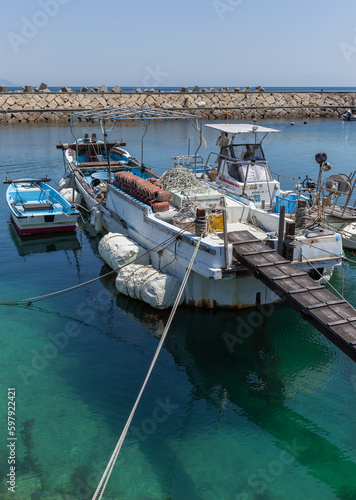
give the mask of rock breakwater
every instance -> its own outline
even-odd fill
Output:
[[[79,110],[108,107],[149,108],[158,108],[182,111],[189,111],[208,120],[220,120],[228,118],[234,120],[249,119],[300,119],[324,117],[340,118],[345,109],[355,106],[356,92],[266,92],[261,88],[253,92],[248,89],[239,89],[231,90],[224,88],[220,90],[212,89],[202,91],[197,87],[193,91],[183,87],[180,91],[164,92],[138,89],[134,92],[126,93],[121,91],[120,87],[115,87],[114,91],[108,92],[106,87],[91,91],[84,87],[79,91],[73,92],[65,87],[59,92],[51,92],[46,88],[33,90],[27,86],[22,91],[12,92],[7,92],[6,88],[0,89],[0,121],[8,123],[41,122],[54,122],[67,121],[70,114]]]

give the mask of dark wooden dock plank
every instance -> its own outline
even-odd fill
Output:
[[[233,244],[234,253],[238,256],[239,261],[254,273],[255,277],[261,280],[274,292],[279,296],[286,298],[292,307],[300,313],[302,317],[314,326],[332,342],[352,359],[356,362],[356,310],[344,300],[337,297],[323,285],[318,284],[305,272],[300,270],[256,238],[248,231],[238,231],[228,233],[228,241]]]

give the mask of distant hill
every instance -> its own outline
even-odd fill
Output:
[[[0,79],[0,85],[5,85],[11,87],[19,87],[20,85],[4,79]]]

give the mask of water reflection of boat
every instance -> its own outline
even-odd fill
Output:
[[[282,328],[276,333],[276,323],[272,316],[260,322],[258,327],[254,327],[252,334],[232,351],[228,349],[223,335],[236,336],[240,321],[248,324],[251,313],[238,315],[227,312],[216,314],[180,309],[177,319],[178,327],[167,337],[165,347],[172,355],[177,366],[183,367],[193,387],[195,401],[203,401],[217,409],[217,421],[219,435],[226,427],[225,421],[236,422],[230,410],[242,417],[237,419],[241,426],[236,443],[231,445],[231,460],[240,460],[241,466],[239,484],[246,495],[235,498],[252,498],[246,492],[254,493],[252,483],[247,480],[261,462],[269,462],[268,451],[263,452],[263,446],[257,450],[256,463],[251,465],[238,450],[244,428],[250,437],[252,423],[257,437],[262,431],[267,443],[277,443],[275,453],[277,457],[283,449],[300,468],[305,468],[314,480],[334,490],[338,498],[354,497],[356,486],[356,464],[350,460],[344,449],[329,434],[324,425],[312,417],[313,413],[306,415],[300,409],[300,403],[310,396],[310,401],[317,400],[328,410],[327,398],[318,397],[331,381],[331,362],[334,358],[331,350],[314,349],[307,328],[295,342],[295,347],[303,342],[303,356],[294,356],[293,341],[284,355],[287,359],[281,358],[276,347],[280,340],[283,347],[284,340],[280,339]],[[271,491],[266,491],[266,498],[276,498]],[[227,424],[229,436],[234,440],[232,428]],[[287,332],[288,328],[287,308],[284,323]],[[298,379],[303,372],[308,373],[303,380]],[[284,311],[279,308],[278,318]],[[292,385],[297,391],[289,392]],[[310,453],[311,449],[318,450],[318,453]],[[279,318],[279,327],[284,325]]]
[[[173,497],[178,483],[184,480],[186,487],[186,497],[196,498],[193,492],[211,489],[211,498],[218,498],[219,485],[210,484],[208,477],[216,468],[216,461],[220,459],[240,468],[238,476],[227,471],[224,477],[227,498],[245,499],[259,497],[250,478],[283,454],[287,464],[292,464],[289,480],[298,481],[307,474],[313,482],[335,491],[335,498],[351,498],[356,488],[356,467],[336,437],[330,434],[327,419],[323,420],[314,415],[315,406],[328,410],[328,398],[322,396],[322,391],[331,383],[334,354],[325,344],[325,349],[315,349],[315,340],[310,329],[301,329],[297,335],[286,342],[283,332],[288,333],[290,313],[288,309],[278,307],[278,312],[259,322],[252,311],[241,313],[222,311],[218,313],[198,311],[182,307],[177,313],[177,317],[166,340],[164,349],[171,355],[177,370],[184,373],[183,379],[188,378],[191,389],[187,388],[187,396],[179,411],[179,418],[172,417],[171,435],[159,436],[160,452],[170,458],[170,471],[175,479],[170,483],[167,495]],[[160,311],[155,322],[151,317],[152,310],[147,305],[120,296],[116,303],[119,310],[141,325],[153,336],[161,334],[165,320]],[[236,336],[241,324],[259,324],[231,353],[223,335]],[[141,442],[140,447],[149,462],[159,466],[155,452],[155,435]],[[194,448],[195,461],[203,459],[205,474],[201,474],[199,467],[192,466],[188,454]],[[267,484],[263,498],[275,498],[274,474],[272,484]],[[114,287],[108,278],[102,278],[102,285],[114,295]],[[179,403],[180,391],[172,387],[171,400]],[[303,405],[309,401],[312,405],[311,412],[303,411]],[[206,454],[208,449],[212,450],[216,446],[210,460]],[[233,477],[234,492],[228,491]],[[303,498],[299,491],[294,498]],[[118,332],[118,340],[122,342],[122,335]],[[202,422],[206,422],[197,428],[197,421]],[[179,436],[179,441],[172,438],[174,434]],[[301,348],[304,356],[298,356]]]
[[[64,232],[60,234],[48,235],[45,236],[37,235],[28,236],[22,239],[12,224],[9,224],[9,229],[11,238],[15,245],[18,253],[20,256],[24,256],[39,253],[44,253],[56,251],[61,251],[78,250],[81,246],[76,234],[72,232],[68,233]]]

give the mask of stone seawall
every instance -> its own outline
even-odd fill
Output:
[[[131,93],[117,92],[51,92],[48,90],[32,92],[0,92],[0,121],[10,123],[41,122],[54,122],[67,121],[69,116],[73,112],[82,110],[109,106],[120,107],[158,108],[181,111],[189,111],[200,116],[204,119],[211,120],[233,119],[237,120],[246,119],[300,119],[324,117],[339,118],[346,108],[355,106],[356,92],[251,92],[237,91],[171,92],[138,91]]]

